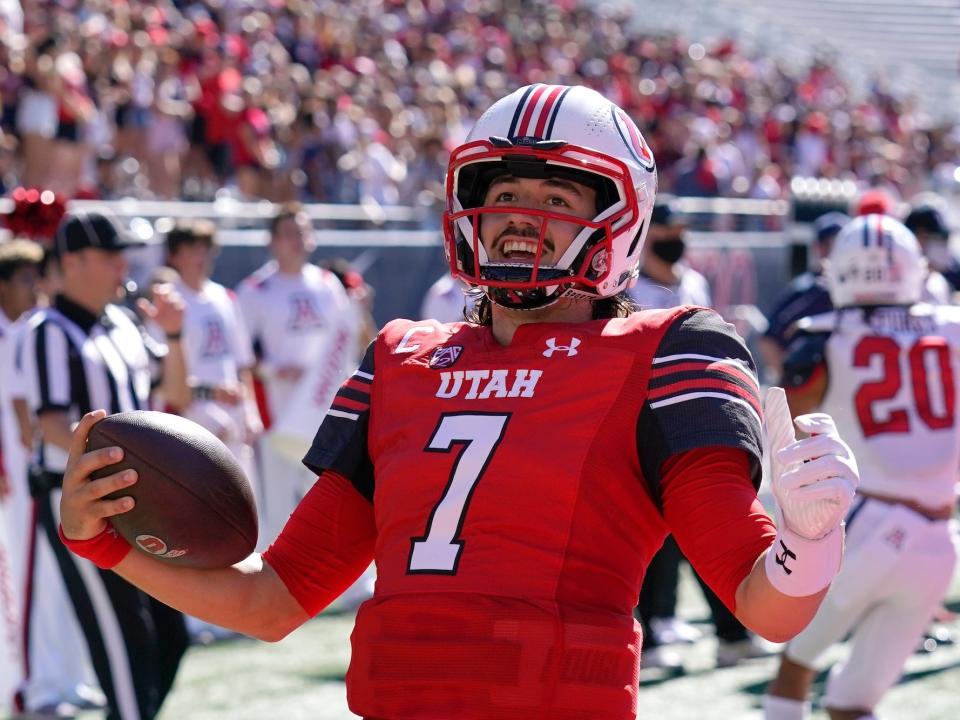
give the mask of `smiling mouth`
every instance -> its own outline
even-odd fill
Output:
[[[538,246],[538,242],[534,240],[513,237],[502,241],[499,247],[499,253],[503,259],[514,263],[533,264],[536,258]],[[550,251],[549,245],[545,241],[543,252],[541,256],[541,265],[549,257]]]

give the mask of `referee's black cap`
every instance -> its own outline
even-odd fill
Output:
[[[87,248],[96,248],[107,251],[119,252],[128,248],[144,246],[143,242],[135,239],[121,229],[118,223],[112,216],[97,210],[72,212],[64,217],[57,230],[54,240],[55,251],[59,254],[77,252]]]

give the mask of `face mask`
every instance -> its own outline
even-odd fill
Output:
[[[650,249],[655,256],[672,265],[681,259],[685,251],[685,241],[681,238],[659,240],[651,244]]]

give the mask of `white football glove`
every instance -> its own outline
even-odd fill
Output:
[[[827,536],[841,525],[853,501],[859,480],[857,464],[850,447],[839,437],[833,418],[821,412],[791,418],[784,389],[771,386],[766,395],[764,409],[767,445],[770,461],[772,489],[782,521],[788,530],[807,540],[818,540]],[[797,442],[793,425],[811,436]]]

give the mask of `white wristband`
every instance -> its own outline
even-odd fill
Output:
[[[829,585],[839,570],[843,555],[844,537],[844,528],[842,524],[825,536],[817,540],[806,539],[789,530],[782,522],[778,533],[765,559],[765,571],[770,584],[782,594],[794,597],[806,597],[817,593]]]

